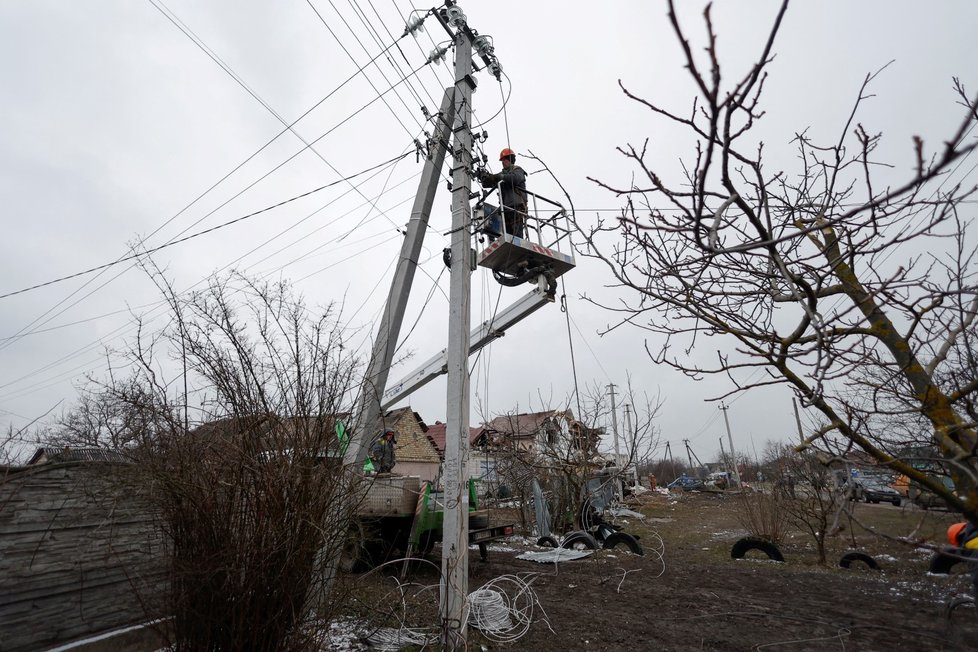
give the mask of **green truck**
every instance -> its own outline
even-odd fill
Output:
[[[427,554],[443,536],[444,508],[443,492],[434,490],[429,482],[423,482],[416,476],[391,476],[379,475],[370,477],[358,509],[356,522],[344,556],[343,567],[348,570],[366,570],[392,559]],[[474,480],[469,480],[469,544],[479,546],[481,559],[488,560],[488,543],[514,534],[515,524],[491,524],[488,510],[479,509]]]

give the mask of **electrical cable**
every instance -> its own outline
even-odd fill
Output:
[[[383,93],[372,99],[324,133],[305,147],[299,150],[270,170],[214,209],[206,214],[202,217],[179,233],[174,237],[179,237],[188,230],[219,210],[257,184],[285,165],[314,144],[334,131],[364,110],[381,98]],[[17,336],[36,324],[58,307],[85,287],[96,279],[92,279],[57,303],[54,306],[25,326],[11,337],[6,338],[3,344],[0,344],[0,350],[8,346],[14,341],[13,337]],[[47,323],[52,319],[58,316],[104,287],[133,267],[131,266],[89,292],[85,295],[56,313],[40,324],[42,326]],[[388,92],[398,84],[404,81],[403,79],[393,86],[387,89],[384,93]],[[383,216],[395,226],[397,226],[387,215]],[[184,210],[197,201],[195,200],[183,210]],[[167,223],[171,222],[176,216],[167,221]],[[147,238],[143,238],[140,242],[145,242]],[[357,188],[357,192],[362,195],[361,191]],[[418,68],[412,74],[417,74]],[[226,178],[232,173],[230,173],[223,178]],[[159,232],[158,228],[154,233]],[[216,187],[219,183],[211,187]],[[205,191],[205,194],[210,191]]]
[[[123,325],[104,335],[94,342],[90,343],[63,357],[38,369],[36,369],[28,374],[6,384],[0,386],[0,388],[9,386],[9,385],[20,381],[43,372],[65,361],[83,354],[93,348],[101,346],[106,341],[113,338],[117,335],[124,329],[133,324],[129,323]],[[272,274],[300,260],[309,255],[308,251],[307,253],[280,266],[264,274],[266,278]],[[143,307],[150,307],[154,310],[169,305],[167,299],[147,304]],[[325,270],[329,267],[317,270],[317,273]],[[399,203],[402,204],[411,199],[409,198]],[[347,214],[343,214],[336,219],[340,219]],[[226,266],[217,272],[218,273],[229,266]],[[116,313],[109,313],[111,314],[115,314],[123,311],[116,311]],[[355,255],[358,255],[365,252],[362,251]],[[194,285],[197,285],[203,281],[199,281]],[[343,262],[349,259],[344,259],[339,262]],[[349,243],[354,245],[357,241]],[[48,381],[41,381],[42,384]],[[189,291],[189,287],[185,292]],[[393,206],[390,209],[397,207]],[[333,264],[328,267],[334,266]],[[390,239],[394,239],[395,236]],[[91,363],[86,363],[86,365]]]
[[[20,294],[111,267],[121,263],[139,259],[150,255],[161,250],[196,238],[235,224],[245,220],[265,213],[344,182],[368,172],[405,158],[407,153],[395,158],[357,173],[346,178],[337,180],[321,186],[258,210],[195,233],[113,261],[18,290],[0,294],[0,299]]]
[[[131,322],[119,327],[101,337],[93,342],[86,345],[78,349],[73,352],[54,361],[19,378],[0,386],[0,388],[10,386],[10,385],[41,373],[62,363],[67,360],[77,357],[94,348],[99,347],[109,340],[123,333],[120,332],[133,325]],[[298,259],[294,259],[282,265],[278,268],[264,274],[264,278],[309,255],[308,252]],[[169,305],[165,299],[161,301],[146,305],[154,306],[153,310]],[[351,258],[373,249],[373,246],[358,252],[351,257],[340,260],[339,263],[345,262]],[[335,263],[320,269],[304,278],[326,270],[337,265]],[[92,361],[78,367],[73,368],[69,375],[74,373],[79,368],[91,365],[97,361]],[[31,386],[32,389],[37,388],[41,388],[40,385],[47,383],[49,379]],[[398,236],[392,236],[386,243],[396,238]],[[399,203],[403,204],[411,199],[409,198]],[[194,283],[194,286],[199,285],[203,280]],[[354,242],[349,244],[356,244]],[[51,385],[44,385],[46,387]],[[22,390],[16,390],[19,392]]]
[[[312,4],[311,0],[306,0],[307,4],[314,12],[321,22],[344,52],[350,59],[354,65],[358,65],[356,59],[345,46],[316,7]],[[366,48],[349,25],[346,20],[335,6],[331,0],[329,0],[330,4],[346,27],[354,34],[354,37],[366,53]],[[398,123],[410,136],[414,134],[403,122],[387,101],[385,99],[383,102]],[[421,127],[421,125],[417,118],[398,93],[394,93],[415,119]],[[372,80],[365,73],[364,78],[367,80],[374,92],[379,92]],[[375,66],[385,81],[389,83],[385,73],[375,63]]]
[[[377,45],[382,45],[383,40],[379,32],[367,15],[365,10],[353,0],[347,0],[366,28]],[[396,38],[372,2],[367,0],[376,18],[376,22],[380,24],[387,33],[389,39],[393,40]],[[412,94],[420,107],[428,107],[412,83],[406,86]],[[387,58],[388,62],[397,74],[404,74],[401,65],[388,54]],[[437,107],[438,103],[420,79],[418,81],[433,107]],[[406,65],[410,66],[410,62],[398,43],[397,48]]]
[[[244,82],[242,78],[231,70],[223,60],[219,57],[191,31],[185,28],[184,24],[174,15],[175,21],[172,17],[170,21],[206,53],[211,57],[213,61],[221,67],[254,98],[274,117],[281,123],[294,135],[311,151],[335,174],[342,176],[340,173],[313,145],[316,141],[310,143],[304,138],[277,112],[272,108],[270,104],[260,97]],[[371,82],[364,71],[364,77],[368,82],[376,93],[380,93],[374,84]],[[408,132],[409,136],[413,136],[412,132],[402,123],[395,113],[394,116],[402,126]],[[396,89],[396,85],[392,87],[388,90],[393,90],[395,96],[397,96],[400,100],[400,96]],[[381,98],[383,102],[393,114],[393,111],[381,94]],[[355,186],[352,187],[365,198],[367,197]],[[159,2],[162,4],[161,0],[148,0],[152,3]],[[406,85],[410,85],[410,81],[402,78]],[[382,73],[386,82],[390,83],[390,80]],[[355,66],[357,64],[356,60],[351,58]],[[405,108],[410,112],[410,108],[405,104]],[[423,127],[420,122],[419,123],[416,118],[419,127]],[[308,0],[311,8],[315,9]],[[172,12],[168,9],[166,10],[172,14]],[[369,54],[364,47],[365,52],[369,55]],[[340,43],[341,47],[345,47]],[[332,5],[332,0],[330,0],[330,1]],[[391,48],[387,48],[388,51]]]

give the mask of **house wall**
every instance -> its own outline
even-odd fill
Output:
[[[395,467],[394,472],[399,475],[410,476],[419,476],[421,481],[428,481],[433,482],[438,475],[439,469],[439,464],[424,462],[412,462],[408,461],[404,462],[398,461]]]
[[[118,472],[126,466],[104,462],[74,462],[59,464],[46,464],[10,474],[0,484],[0,651],[34,650],[148,619],[147,611],[162,585],[162,541],[153,524],[148,506],[120,483]]]

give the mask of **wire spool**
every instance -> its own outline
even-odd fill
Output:
[[[481,630],[498,631],[511,629],[513,625],[508,606],[504,597],[500,592],[487,589],[480,589],[470,594],[470,624],[474,627]]]
[[[533,619],[534,608],[539,607],[543,611],[529,582],[516,575],[504,575],[491,580],[477,590],[469,594],[467,622],[481,631],[486,638],[496,643],[511,643],[521,638],[528,632]],[[513,589],[513,595],[508,594],[502,587]],[[542,617],[549,627],[545,612]]]

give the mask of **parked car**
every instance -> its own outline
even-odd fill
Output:
[[[936,494],[911,481],[909,485],[909,500],[915,504],[926,510],[932,507],[947,508],[946,502]],[[942,483],[949,491],[954,492],[955,488],[952,479],[947,476],[940,476],[939,478]]]
[[[861,489],[860,494],[865,501],[873,503],[885,502],[889,502],[896,506],[901,505],[901,496],[898,491],[882,483],[868,481],[861,484]]]
[[[675,488],[686,490],[699,490],[704,488],[704,484],[702,480],[682,474],[683,475],[673,481],[666,486],[670,489]]]

